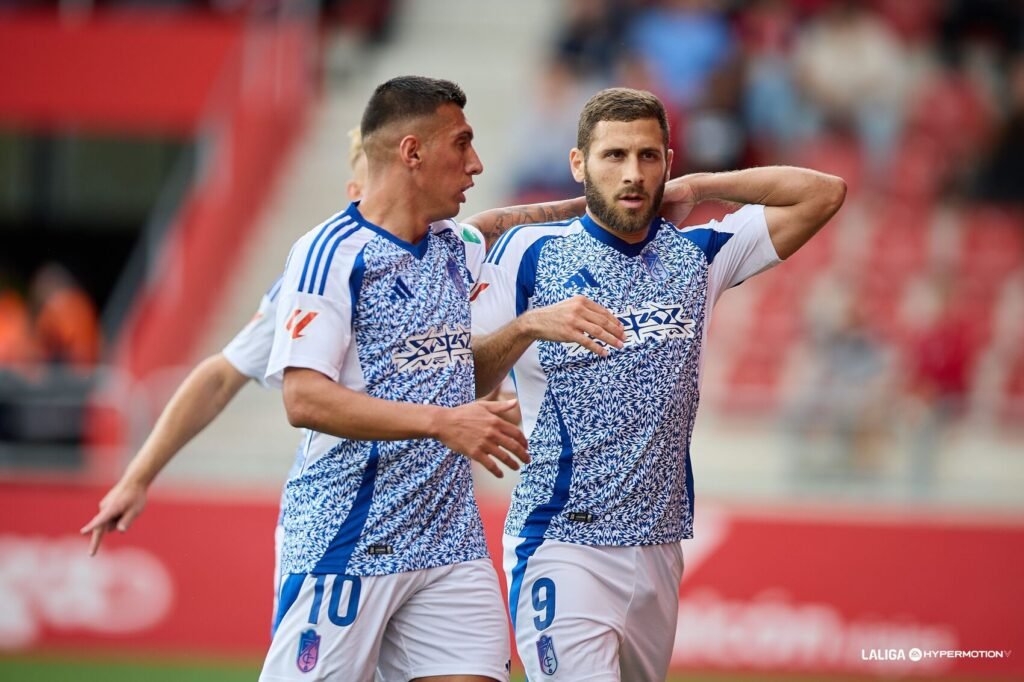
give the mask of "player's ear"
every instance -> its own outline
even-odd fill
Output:
[[[420,165],[421,161],[420,155],[422,150],[422,146],[418,137],[414,135],[407,135],[401,139],[399,146],[399,157],[404,165],[410,168],[416,168]]]
[[[573,177],[578,182],[583,183],[585,176],[585,156],[583,152],[577,148],[573,148],[570,152],[570,166]]]
[[[671,179],[671,170],[673,165],[674,153],[674,149],[668,148],[666,155],[666,165],[665,180],[666,182]]]
[[[346,186],[346,192],[350,201],[356,201],[361,199],[363,194],[361,184],[351,179]]]

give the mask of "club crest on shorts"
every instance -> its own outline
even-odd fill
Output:
[[[450,277],[461,295],[466,297],[467,293],[466,286],[462,276],[461,270],[457,262],[453,259],[448,259],[447,264],[447,270]]]
[[[316,665],[318,661],[319,649],[321,638],[312,628],[301,633],[296,663],[299,670],[304,673],[310,672]]]
[[[536,644],[541,671],[547,675],[553,675],[556,671],[558,667],[558,662],[552,638],[546,635],[541,635]]]

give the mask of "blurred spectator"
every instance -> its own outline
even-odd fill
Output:
[[[524,201],[543,201],[581,195],[581,187],[573,180],[569,167],[569,150],[575,147],[579,112],[586,101],[600,86],[589,87],[577,77],[570,66],[560,59],[554,57],[541,74],[534,99],[525,106],[519,119],[518,128],[513,135],[513,148],[518,150],[514,174],[517,195]]]
[[[45,265],[36,273],[31,288],[31,298],[35,311],[34,336],[40,359],[45,362],[67,365],[78,370],[89,370],[98,362],[100,350],[101,336],[95,307],[91,299],[63,266],[53,263]]]
[[[951,288],[946,284],[935,287],[929,309],[924,311],[922,321],[912,335],[905,361],[907,373],[907,397],[911,415],[912,439],[910,447],[909,479],[912,492],[921,495],[927,493],[933,483],[937,455],[950,426],[961,418],[965,411],[977,350],[973,332],[974,328],[972,319],[956,310],[952,303]]]
[[[627,23],[623,0],[570,0],[567,4],[566,24],[561,28],[556,41],[556,49],[559,60],[580,76],[606,78],[611,74],[622,46],[622,33]]]
[[[792,52],[798,29],[796,13],[791,3],[784,0],[759,0],[738,18],[738,27],[745,63],[743,102],[744,121],[755,144],[769,160],[777,157],[776,149],[782,152],[800,140],[807,138],[814,130],[815,122],[813,113],[803,100],[794,78]]]
[[[885,169],[893,145],[900,131],[904,93],[907,86],[907,55],[893,32],[861,2],[854,0],[834,0],[799,33],[795,53],[796,69],[802,88],[820,112],[822,129],[853,129],[861,143],[868,161],[876,169]]]
[[[888,429],[886,396],[889,390],[890,353],[880,342],[874,330],[868,326],[866,308],[860,300],[845,292],[837,299],[832,299],[829,314],[814,321],[816,328],[812,329],[812,354],[809,380],[804,383],[808,391],[798,398],[793,416],[795,443],[795,477],[798,482],[815,478],[872,479],[880,473],[883,438]]]
[[[630,28],[627,40],[631,51],[639,55],[645,60],[661,86],[659,90],[667,94],[673,102],[685,108],[701,104],[716,72],[729,66],[736,53],[736,46],[731,27],[719,3],[714,0],[661,0],[637,17]]]
[[[982,162],[976,186],[976,196],[981,199],[997,202],[1024,203],[1024,55],[1018,55],[1011,67],[1009,82],[1009,113],[994,136],[994,142],[991,146],[988,158]]]
[[[32,324],[28,308],[24,299],[9,277],[0,272],[0,368],[9,370],[24,366],[33,360]]]

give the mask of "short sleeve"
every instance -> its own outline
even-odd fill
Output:
[[[298,244],[285,272],[275,322],[274,338],[266,373],[267,385],[278,387],[282,385],[284,372],[289,367],[315,370],[336,381],[341,377],[343,365],[351,341],[353,304],[350,281],[360,266],[362,244],[353,238],[343,242],[331,262],[318,269],[318,259],[303,257],[304,245]]]
[[[473,334],[481,335],[493,333],[513,320],[517,317],[516,296],[516,272],[510,271],[504,263],[498,264],[486,260],[481,268],[480,275],[470,294]]]
[[[249,322],[223,349],[222,354],[240,373],[266,386],[265,375],[273,343],[277,308],[276,301],[281,283],[280,278],[262,299],[256,312]]]
[[[713,221],[707,226],[716,233],[717,246],[711,259],[709,293],[712,301],[716,301],[722,292],[781,262],[771,241],[765,217],[764,205],[747,205],[728,215],[721,222]]]

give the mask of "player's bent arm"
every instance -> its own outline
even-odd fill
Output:
[[[478,213],[463,221],[477,227],[485,237],[488,248],[507,230],[517,225],[538,223],[557,222],[581,216],[586,212],[586,201],[582,196],[572,199],[542,203],[512,206],[492,209]]]
[[[423,438],[437,439],[449,448],[479,462],[498,478],[504,476],[493,459],[499,460],[512,469],[518,469],[518,465],[509,452],[523,462],[528,462],[525,438],[520,430],[499,415],[516,407],[516,400],[486,403],[475,402],[453,408],[378,399],[343,386],[323,374],[311,369],[290,367],[285,370],[282,390],[287,416],[292,426],[306,428],[342,438],[361,440],[401,440]]]
[[[238,371],[222,354],[218,353],[202,361],[181,384],[161,414],[152,431],[119,480],[99,503],[100,511],[80,530],[84,534],[93,533],[90,549],[90,554],[95,554],[104,533],[115,528],[125,532],[144,508],[148,487],[163,468],[189,441],[214,420],[250,378]]]
[[[528,310],[495,332],[474,338],[473,342],[477,396],[485,396],[496,388],[533,341],[537,340],[576,343],[601,356],[608,355],[608,345],[621,349],[625,337],[621,323],[609,310],[584,296],[578,295],[552,305]]]
[[[846,184],[841,178],[809,169],[784,166],[774,166],[719,173],[701,173],[688,175],[669,181],[665,196],[678,192],[684,184],[692,193],[694,201],[719,200],[744,204],[761,204],[765,206],[765,216],[771,241],[780,259],[786,259],[807,242],[842,207],[846,194]]]

